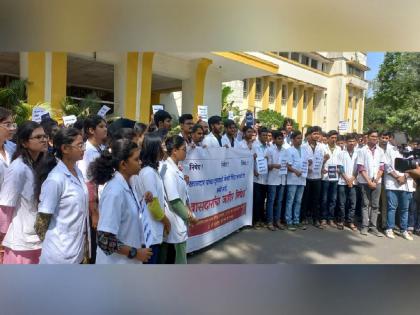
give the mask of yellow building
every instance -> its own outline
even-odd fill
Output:
[[[209,115],[220,114],[221,106],[221,92],[223,84],[233,86],[235,93],[231,96],[241,108],[257,111],[262,109],[271,108],[293,118],[303,126],[307,124],[317,124],[327,129],[337,128],[339,120],[348,120],[351,130],[362,130],[364,99],[364,92],[367,88],[367,83],[363,78],[363,74],[366,69],[366,55],[360,52],[348,53],[333,53],[313,52],[309,53],[283,52],[224,52],[190,53],[133,52],[123,53],[94,52],[75,53],[53,52],[22,52],[18,53],[0,53],[0,88],[14,78],[28,79],[28,103],[50,102],[54,110],[59,114],[64,97],[70,97],[75,101],[79,101],[92,91],[101,99],[101,103],[111,107],[115,115],[123,116],[145,122],[149,122],[152,104],[163,104],[168,111],[176,117],[184,113],[197,114],[197,105],[208,105]]]

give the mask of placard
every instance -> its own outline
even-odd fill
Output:
[[[341,132],[348,132],[349,128],[349,122],[347,121],[339,121],[338,131]]]
[[[39,123],[41,123],[42,119],[42,116],[48,113],[44,108],[38,107],[33,107],[32,114],[32,121]]]
[[[160,104],[156,104],[158,105],[152,105],[152,110],[154,115],[157,111],[161,110],[164,110],[164,105]]]
[[[306,160],[302,160],[301,165],[301,173],[303,174],[300,176],[306,178],[308,174],[308,160],[304,159]]]
[[[257,171],[260,175],[264,175],[268,173],[268,166],[267,159],[263,157],[257,157],[256,159],[256,163]]]
[[[338,179],[337,174],[337,166],[335,165],[329,165],[328,168],[328,178],[331,179]]]
[[[67,127],[73,124],[77,121],[77,117],[74,115],[70,115],[68,116],[64,116],[62,117],[64,126]]]
[[[323,163],[323,156],[318,155],[314,155],[313,165],[312,172],[315,174],[321,174],[322,167]]]
[[[228,119],[234,120],[234,115],[233,111],[229,111],[228,114]]]
[[[280,167],[279,171],[279,175],[287,175],[287,159],[281,157],[279,161]]]
[[[98,112],[97,115],[102,116],[100,117],[105,117],[106,114],[111,108],[105,105],[104,104]]]
[[[252,127],[254,123],[253,114],[251,112],[247,112],[246,117],[246,126],[251,127]]]
[[[199,119],[203,120],[204,121],[208,121],[208,106],[204,105],[198,105],[198,113]]]

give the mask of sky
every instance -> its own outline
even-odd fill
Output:
[[[384,58],[384,52],[368,52],[367,55],[367,65],[370,69],[370,70],[366,72],[366,76],[365,76],[368,81],[373,80],[377,75],[379,71],[380,66],[383,62]],[[372,96],[372,91],[369,87],[368,93],[367,91],[368,96]]]

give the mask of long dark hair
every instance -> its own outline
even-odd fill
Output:
[[[96,184],[100,185],[104,184],[113,178],[115,172],[119,169],[119,165],[121,161],[127,161],[129,157],[133,155],[133,150],[138,149],[137,144],[127,139],[121,139],[113,142],[111,148],[111,152],[107,150],[103,151],[100,157],[94,160],[90,165],[88,171],[88,175]]]
[[[33,160],[28,150],[24,147],[24,143],[29,141],[32,134],[34,130],[43,127],[39,123],[32,121],[26,121],[20,125],[17,131],[17,144],[15,153],[13,154],[12,161],[20,157],[22,158],[23,162],[31,168],[35,169],[37,165],[44,155],[40,153],[36,161]]]
[[[90,128],[95,129],[100,123],[105,122],[104,118],[98,115],[91,115],[87,117],[86,117],[83,123],[85,136],[87,139],[91,137],[89,130]]]
[[[46,154],[40,161],[35,170],[35,186],[34,191],[36,200],[39,201],[39,197],[41,189],[43,183],[46,179],[51,171],[57,164],[57,158],[61,159],[63,158],[63,154],[61,149],[62,145],[72,144],[75,140],[81,133],[78,129],[74,128],[65,128],[59,130],[55,135],[53,141],[54,145],[54,149],[52,153]]]
[[[159,166],[159,158],[163,157],[162,143],[161,138],[157,132],[156,132],[146,134],[142,144],[142,147],[140,155],[140,159],[142,163],[142,168],[149,166],[157,170]]]
[[[165,144],[167,152],[168,155],[171,156],[174,149],[180,149],[186,142],[184,138],[178,135],[175,135],[166,139]]]

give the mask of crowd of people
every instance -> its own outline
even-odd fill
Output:
[[[344,136],[333,130],[326,133],[318,126],[309,127],[304,135],[299,130],[293,130],[293,121],[286,118],[282,128],[271,130],[254,120],[251,124],[245,118],[239,126],[232,120],[215,116],[195,122],[192,115],[184,114],[179,117],[181,133],[171,135],[172,116],[164,110],[157,111],[149,125],[122,118],[109,123],[101,116],[95,115],[79,119],[71,126],[63,127],[50,117],[38,122],[27,121],[18,126],[14,122],[12,112],[0,106],[0,239],[2,246],[0,258],[4,264],[113,263],[177,263],[182,264],[187,262],[186,244],[189,226],[199,222],[189,207],[188,177],[183,174],[181,165],[189,149],[222,147],[248,150],[254,158],[253,211],[253,228],[267,227],[270,231],[305,229],[310,223],[321,230],[329,227],[343,230],[345,226],[364,235],[370,234],[395,238],[397,209],[400,236],[411,241],[413,233],[420,233],[420,210],[413,195],[416,185],[409,173],[400,173],[395,169],[394,160],[402,155],[395,145],[392,133],[372,130],[362,135],[350,133]],[[414,140],[410,145],[414,148],[420,144]]]

